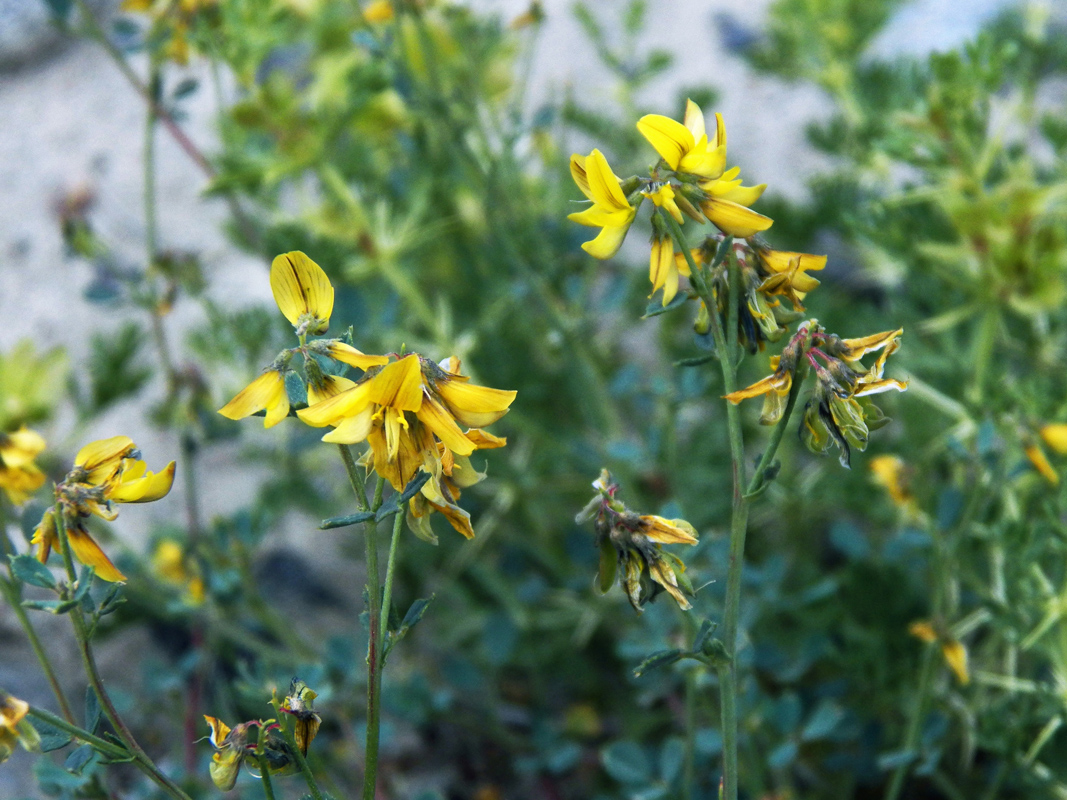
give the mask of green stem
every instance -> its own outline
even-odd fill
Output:
[[[980,404],[985,395],[985,386],[1000,324],[1000,318],[999,307],[992,301],[983,316],[974,345],[971,362],[973,378],[969,399],[976,405]]]
[[[117,760],[127,760],[132,754],[124,748],[94,735],[80,727],[42,709],[31,706],[28,712],[28,716],[36,718],[49,725],[65,732],[89,745],[102,754]]]
[[[316,800],[323,800],[323,797],[312,772],[303,753],[297,745],[294,737],[288,725],[282,724],[279,728],[308,786],[312,797]]]
[[[76,719],[67,700],[45,650],[25,610],[21,604],[17,587],[13,582],[0,576],[0,587],[5,599],[17,617],[22,628],[25,633],[33,651],[59,705],[64,718],[73,725]]]
[[[366,743],[363,800],[374,800],[376,789],[377,764],[380,734],[381,651],[383,638],[380,577],[379,573],[376,523],[372,520],[364,524],[366,543],[368,609],[369,622]],[[365,484],[349,448],[344,445],[339,445],[341,456],[361,510],[368,511],[365,488]],[[377,511],[381,504],[384,481],[379,477],[372,508]],[[394,527],[394,540],[390,554],[395,555],[395,531]]]
[[[275,797],[269,772],[269,768],[265,756],[261,754],[257,754],[256,758],[260,768],[261,778],[261,782],[263,789],[265,800],[275,800]]]
[[[141,769],[168,794],[176,800],[192,800],[172,779],[162,773],[140,746],[130,730],[117,712],[100,676],[91,645],[89,631],[80,608],[76,607],[69,612],[75,632],[79,652],[86,675],[106,717]],[[59,547],[68,578],[68,590],[72,588],[77,580],[61,503],[57,500],[54,509],[56,528]]]
[[[395,566],[402,525],[404,520],[404,509],[400,508],[394,516],[394,520],[387,563],[382,608],[381,631],[381,642],[385,642],[387,636],[391,607],[393,583],[395,575]]]
[[[914,750],[919,743],[925,707],[932,683],[936,661],[937,644],[935,643],[926,646],[920,670],[919,684],[908,725],[904,745],[904,751]],[[891,779],[890,785],[885,796],[886,800],[897,800],[903,788],[905,780],[915,759],[911,759],[898,765]]]
[[[691,800],[695,797],[696,775],[696,735],[697,685],[698,669],[692,668],[686,671],[685,682],[685,745],[683,771],[684,795],[687,800]]]
[[[155,127],[157,119],[154,103],[147,106],[143,155],[145,232],[145,242],[147,253],[147,266],[150,271],[155,264],[158,246],[157,241],[157,230],[155,155]],[[154,63],[151,67],[148,90],[154,99],[160,79],[159,67]]]

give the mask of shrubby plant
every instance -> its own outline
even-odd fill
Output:
[[[810,202],[791,204],[749,177],[708,87],[690,86],[676,99],[645,91],[673,57],[642,45],[656,7],[574,8],[593,48],[616,83],[613,109],[591,109],[581,83],[537,110],[526,107],[525,71],[545,13],[538,3],[508,23],[448,2],[129,1],[110,19],[79,1],[51,4],[59,23],[101,45],[145,100],[145,254],[127,265],[94,226],[91,195],[66,197],[57,220],[71,257],[92,272],[84,296],[125,316],[123,328],[94,336],[84,365],[25,341],[0,356],[0,524],[7,567],[0,588],[53,697],[15,697],[0,688],[0,758],[38,750],[33,775],[45,795],[63,797],[448,797],[1061,797],[1067,790],[1062,745],[1064,377],[1064,112],[1048,99],[1067,68],[1061,23],[1033,4],[1004,15],[959,50],[886,63],[868,48],[900,3],[781,0],[771,5],[766,28],[737,39],[752,68],[826,91],[836,110],[809,130],[811,144],[833,155],[833,171],[812,180]],[[155,139],[175,137],[210,194],[226,199],[232,241],[262,259],[278,309],[235,310],[212,292],[212,265],[202,254],[168,251],[157,217]],[[235,444],[265,479],[210,521],[202,512],[203,452]],[[128,436],[86,441],[85,428],[122,401],[164,431],[173,449],[144,459]],[[180,493],[181,518],[153,525],[143,548],[128,549],[109,533],[119,504],[151,501]],[[98,646],[146,630],[159,647],[120,684],[100,674]],[[216,93],[220,145],[207,153],[183,129],[182,104],[192,92]],[[169,312],[196,304],[204,323],[176,337]],[[319,572],[329,536],[346,579],[334,587]],[[45,613],[70,620],[70,640],[45,640],[39,632]],[[83,676],[66,675],[54,659],[60,647],[77,649]],[[191,62],[207,62],[203,87],[182,68]],[[378,527],[389,524],[389,547],[381,565]]]

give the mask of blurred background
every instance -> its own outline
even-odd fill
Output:
[[[490,478],[463,495],[479,536],[469,543],[442,525],[437,548],[408,536],[401,545],[398,608],[435,594],[426,616],[392,655],[386,675],[382,791],[387,798],[717,797],[720,743],[715,673],[694,661],[633,674],[652,652],[689,643],[699,622],[721,618],[730,481],[721,390],[714,365],[674,367],[707,352],[690,306],[647,319],[647,221],[639,221],[616,259],[596,263],[579,249],[592,233],[565,220],[581,198],[566,169],[570,154],[600,147],[619,176],[642,173],[654,156],[633,125],[646,112],[681,118],[687,96],[726,119],[730,163],[768,190],[756,208],[776,220],[766,238],[777,248],[830,255],[806,313],[846,338],[905,326],[896,372],[912,389],[883,405],[894,421],[846,471],[786,435],[781,475],[752,514],[743,610],[742,787],[747,798],[1066,797],[1067,629],[1062,624],[1067,539],[1057,451],[1042,431],[1067,419],[1063,368],[1067,175],[1067,6],[1059,2],[820,0],[689,2],[425,2],[380,21],[362,3],[304,0],[127,3],[0,0],[0,348],[0,430],[31,423],[50,443],[40,465],[59,479],[85,441],[122,433],[136,440],[151,468],[179,459],[177,489],[160,503],[126,510],[100,539],[129,577],[126,603],[101,632],[104,670],[153,756],[207,798],[204,713],[236,720],[263,714],[264,697],[296,673],[318,691],[323,730],[312,754],[336,797],[350,796],[361,756],[363,715],[362,540],[352,529],[317,531],[319,519],[353,510],[334,456],[293,419],[265,432],[255,419],[233,424],[213,413],[290,343],[266,281],[272,256],[299,248],[323,266],[339,291],[331,333],[353,326],[354,344],[367,353],[413,349],[438,361],[455,353],[475,382],[520,391],[512,412],[494,428],[510,444],[485,456]],[[602,467],[615,473],[632,508],[692,521],[702,540],[686,557],[698,596],[687,618],[661,599],[636,616],[620,591],[596,594],[593,530],[573,522]],[[62,770],[60,758],[17,753],[0,772],[4,796],[152,796],[133,774]],[[11,613],[0,613],[0,686],[46,708],[53,700]],[[64,618],[35,614],[72,699],[83,693]],[[47,501],[47,488],[25,506],[5,505],[3,522],[20,551]],[[948,644],[962,643],[971,659],[966,683],[943,658]],[[766,441],[754,408],[743,407],[753,459]],[[765,374],[774,347],[749,359],[750,382]],[[907,631],[921,619],[937,630],[927,644]],[[236,796],[259,797],[257,781],[243,776]]]

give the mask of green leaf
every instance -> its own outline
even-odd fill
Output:
[[[401,629],[408,630],[420,621],[427,609],[430,603],[435,599],[435,595],[429,596],[431,597],[418,599],[412,603],[404,617],[401,625]]]
[[[353,514],[323,519],[319,527],[321,530],[325,530],[348,526],[365,522],[370,520],[375,519],[375,512],[369,511],[363,511]]]
[[[823,700],[813,713],[801,733],[801,739],[806,742],[825,738],[833,732],[845,716],[844,710],[836,703],[831,700]]]
[[[306,406],[308,401],[307,398],[307,390],[303,381],[295,371],[290,370],[285,372],[284,378],[285,388],[291,406]]]
[[[601,761],[605,769],[612,778],[624,784],[638,785],[648,783],[651,778],[651,770],[647,755],[642,747],[633,741],[624,740],[615,742],[601,750]]]
[[[717,355],[710,353],[700,356],[692,357],[683,359],[673,362],[673,366],[678,367],[692,367],[701,366],[717,359]]]
[[[86,686],[85,705],[84,729],[90,733],[95,734],[98,728],[102,718],[102,712],[97,695],[91,686]]]
[[[641,663],[634,671],[634,677],[641,677],[649,671],[671,665],[680,660],[684,654],[682,650],[676,648],[674,649],[664,650],[658,651],[645,658]]]
[[[419,471],[408,483],[399,495],[394,495],[380,507],[375,517],[376,521],[381,521],[398,512],[402,504],[407,502],[418,493],[431,476],[429,472]]]
[[[49,569],[28,553],[16,556],[8,555],[13,575],[18,581],[43,588],[56,589],[56,583]]]
[[[199,88],[199,81],[194,78],[185,78],[179,82],[172,95],[174,101],[180,100],[194,93]]]
[[[64,747],[72,741],[72,737],[65,732],[46,722],[33,718],[31,723],[38,733],[41,740],[40,746],[42,752],[50,752]]]
[[[101,617],[115,611],[119,605],[127,601],[122,595],[123,585],[119,583],[113,583],[101,602],[97,616]]]
[[[710,266],[713,269],[719,266],[724,262],[732,247],[733,243],[733,236],[727,235],[719,244],[714,257]]]
[[[64,768],[73,774],[80,775],[91,762],[95,753],[94,749],[88,744],[84,744],[72,751],[68,756],[64,762]]]
[[[661,299],[651,299],[642,318],[645,319],[667,313],[680,307],[688,301],[689,297],[687,293],[683,292],[679,292],[666,306],[662,305]]]
[[[49,601],[41,600],[25,600],[20,604],[26,609],[47,611],[53,614],[67,613],[74,605],[69,601],[63,601],[53,600]],[[61,605],[63,608],[62,612],[60,609]]]

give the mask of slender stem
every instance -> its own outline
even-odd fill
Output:
[[[388,630],[391,607],[393,582],[395,575],[395,566],[402,525],[404,518],[404,509],[400,508],[394,516],[394,520],[387,563],[382,608],[381,633],[381,641],[385,643]]]
[[[260,768],[262,788],[266,800],[275,800],[275,797],[269,772],[269,767],[266,758],[263,754],[257,754],[256,758]]]
[[[31,706],[29,710],[28,715],[67,733],[91,746],[101,753],[115,759],[124,760],[130,757],[131,753],[123,747],[96,736],[80,727],[42,709]]]
[[[73,625],[84,670],[105,715],[116,732],[145,773],[175,800],[192,800],[182,789],[160,770],[140,746],[130,730],[117,712],[100,676],[91,645],[89,631],[80,608],[76,607],[69,612]],[[68,577],[69,587],[73,587],[77,579],[61,504],[57,501],[54,510],[59,547]]]
[[[926,646],[922,659],[918,688],[914,696],[914,703],[909,721],[904,744],[904,751],[914,750],[918,746],[926,704],[934,674],[937,644],[934,643]],[[897,800],[903,788],[905,780],[915,759],[910,759],[897,766],[885,796],[885,800]]]
[[[147,254],[147,265],[150,271],[155,263],[158,248],[156,196],[155,149],[155,131],[157,116],[154,102],[147,105],[143,154],[145,231],[145,242]],[[148,91],[154,100],[160,81],[159,66],[153,63],[150,74]]]
[[[304,755],[296,743],[293,734],[287,725],[280,725],[279,728],[288,745],[291,752],[308,786],[312,797],[316,800],[323,800],[323,797],[311,770]]]
[[[63,717],[73,725],[76,719],[67,700],[46,652],[25,610],[21,604],[16,585],[7,579],[0,576],[0,590],[15,614],[30,643],[32,649],[60,707]]]
[[[685,745],[683,766],[684,796],[688,800],[694,800],[696,784],[696,719],[698,686],[697,685],[698,669],[692,668],[686,671],[685,680]]]

